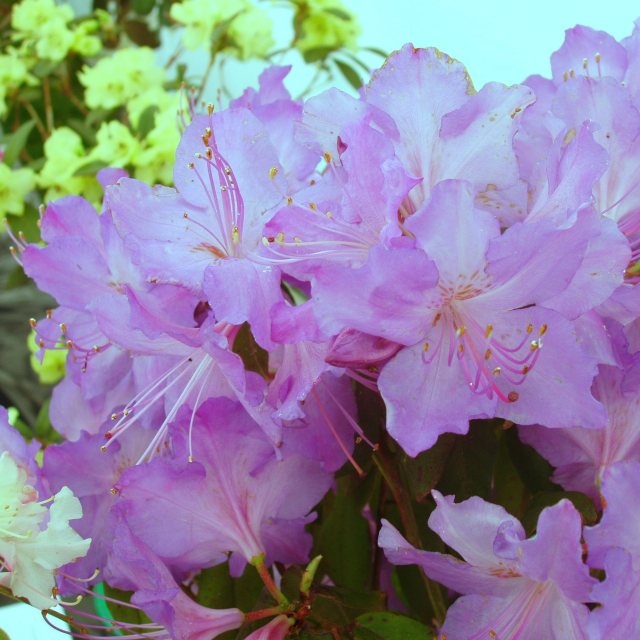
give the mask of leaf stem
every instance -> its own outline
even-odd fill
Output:
[[[251,559],[251,563],[256,569],[267,589],[274,599],[278,602],[280,606],[285,608],[289,606],[289,602],[285,595],[279,590],[264,562],[264,554],[261,554]]]
[[[408,491],[383,442],[381,447],[373,453],[373,461],[380,472],[391,492],[398,509],[407,540],[414,546],[420,548],[422,544],[414,512],[411,506],[411,499]],[[425,573],[421,570],[424,585],[437,622],[442,623],[446,614],[446,607],[440,586],[428,578]]]

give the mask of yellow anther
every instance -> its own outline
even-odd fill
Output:
[[[317,209],[317,205],[313,202],[309,202],[309,208],[316,212]]]
[[[540,344],[539,341],[535,340],[532,340],[530,344],[530,349],[531,351],[535,351],[540,348]]]
[[[488,324],[485,329],[485,338],[488,339],[492,334],[493,330],[493,326],[490,324]]]
[[[37,322],[35,318],[31,318],[29,319],[29,323],[31,327],[31,328],[35,328],[37,324]]]
[[[207,107],[207,111],[208,115],[212,115],[214,111],[214,106],[212,103],[208,103],[206,109]]]
[[[209,147],[207,147],[205,151],[205,156],[206,154],[207,159],[211,160],[213,157],[213,152],[211,148]]]
[[[501,367],[498,366],[493,369],[492,373],[494,376],[495,377],[499,376],[501,372]]]
[[[276,242],[279,244],[283,244],[285,241],[285,236],[284,232],[280,231],[276,236]]]
[[[522,369],[522,374],[525,375],[530,371],[530,367],[528,365],[524,365]]]
[[[423,350],[425,353],[428,352],[429,348],[429,343],[425,342],[423,345]]]
[[[595,57],[595,62],[598,64],[600,64],[601,58],[601,54],[598,52],[597,52],[594,57]]]
[[[526,332],[529,334],[531,334],[533,330],[533,324],[529,323],[527,327]]]
[[[277,167],[274,166],[269,169],[269,177],[270,179],[274,179],[277,175],[279,170],[278,167]]]
[[[519,399],[519,395],[517,392],[513,391],[510,391],[507,397],[510,403],[511,402],[515,402]]]
[[[238,244],[240,241],[239,227],[235,226],[232,229],[232,239],[234,243],[234,244]]]
[[[457,349],[459,353],[463,353],[464,349],[464,345],[463,344],[459,344]]]
[[[193,169],[195,168],[195,164],[193,162],[190,162],[186,164],[188,169]]]
[[[293,203],[293,198],[291,196],[287,196],[286,201],[288,206],[291,206]]]
[[[327,151],[325,152],[324,153],[324,158],[327,163],[331,163],[332,159],[331,153]]]
[[[456,335],[458,338],[462,337],[465,333],[466,332],[466,328],[465,325],[461,325],[460,327],[456,329]]]
[[[539,330],[539,335],[542,336],[545,334],[548,328],[547,324],[542,324]]]
[[[325,216],[329,219],[330,219],[334,216],[333,215],[331,211],[327,211],[326,213],[325,211]]]
[[[588,59],[584,57],[582,63],[583,69],[587,70],[588,66]]]
[[[485,360],[489,360],[491,358],[492,354],[492,353],[491,349],[487,349],[484,356]]]

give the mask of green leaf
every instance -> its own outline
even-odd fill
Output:
[[[0,630],[0,640],[11,640],[9,636],[6,632],[1,629]]]
[[[230,608],[235,606],[234,589],[233,580],[229,573],[228,563],[225,562],[201,571],[195,581],[198,586],[198,602],[207,607],[214,609]]]
[[[57,68],[60,63],[56,61],[52,61],[40,60],[29,71],[39,78],[43,78],[52,74],[53,71]]]
[[[371,52],[384,58],[388,57],[389,53],[375,47],[363,47],[363,50]]]
[[[156,105],[150,105],[142,111],[138,122],[137,133],[143,138],[147,136],[151,132],[155,125],[156,115],[159,110]]]
[[[339,8],[335,8],[329,7],[331,8],[325,8],[323,11],[328,14],[332,15],[344,21],[351,21],[352,17],[349,13]]]
[[[596,509],[591,499],[587,496],[579,492],[571,491],[549,491],[536,494],[530,503],[526,513],[522,519],[522,523],[526,531],[530,533],[535,530],[540,513],[545,508],[557,504],[560,500],[565,499],[570,500],[581,515],[586,525],[591,525],[595,524],[597,517]]]
[[[366,636],[362,635],[362,630],[368,630],[373,632],[385,640],[426,640],[434,637],[434,634],[423,624],[411,618],[404,616],[388,612],[373,612],[359,616],[356,620],[355,638],[365,640]]]
[[[61,442],[61,437],[52,427],[49,417],[49,411],[50,399],[47,399],[40,409],[36,419],[35,428],[35,437],[41,442],[45,444],[51,444]]]
[[[346,589],[338,587],[320,587],[313,598],[309,620],[324,628],[341,627],[349,625],[360,615],[374,611],[384,611],[386,607],[386,593],[374,591],[362,591]]]
[[[362,86],[363,82],[358,73],[351,66],[344,62],[336,59],[334,61],[336,65],[342,74],[352,87],[357,90]]]
[[[7,136],[4,136],[3,142],[6,144],[3,162],[11,168],[18,158],[20,153],[26,145],[29,136],[35,125],[35,121],[28,121],[22,125],[14,132]]]
[[[139,15],[148,15],[152,11],[155,6],[155,0],[133,0],[132,5],[133,11]]]
[[[425,500],[439,482],[445,469],[455,443],[455,437],[451,434],[443,434],[432,448],[413,458],[403,454],[402,462],[408,485],[414,498],[419,501]]]
[[[496,432],[502,422],[497,420],[473,420],[470,426],[469,433],[465,436],[458,435],[454,436],[455,441],[449,458],[438,488],[445,495],[456,495],[456,501],[462,501],[476,495],[488,501],[491,497],[493,473],[498,452],[498,443]]]
[[[307,50],[303,52],[303,58],[306,63],[312,63],[324,60],[326,60],[331,53],[335,51],[335,47],[316,47]]]
[[[111,615],[111,619],[135,625],[151,623],[151,621],[141,609],[126,606],[122,604],[117,604],[112,601],[108,602],[107,610]],[[111,586],[105,583],[100,584],[105,595],[120,602],[128,603],[133,593],[122,591]],[[96,599],[98,601],[105,602],[99,599]]]
[[[157,32],[151,30],[145,21],[137,20],[129,20],[124,23],[124,28],[125,32],[134,43],[143,46],[148,46],[154,48],[160,47],[160,40]]]
[[[349,476],[338,479],[336,495],[329,496],[323,506],[322,512],[323,520],[318,529],[316,540],[317,545],[312,555],[323,555],[323,568],[337,586],[359,590],[366,588],[370,582],[372,570],[372,554],[369,524],[361,513],[362,507],[354,497],[357,480]]]
[[[241,12],[237,12],[227,19],[217,24],[213,30],[210,41],[210,52],[212,57],[216,55],[221,50],[226,46],[226,42],[225,37],[229,27],[232,22]]]
[[[554,468],[533,448],[521,442],[518,436],[517,429],[511,427],[504,434],[510,458],[518,472],[523,483],[528,490],[533,493],[541,491],[556,491],[560,488],[550,480]]]
[[[75,171],[74,176],[95,176],[97,172],[109,165],[101,160],[95,160],[85,164],[81,166]]]
[[[250,329],[250,325],[244,322],[239,330],[233,343],[232,351],[240,356],[247,371],[252,371],[257,373],[266,379],[269,378],[268,357],[268,352],[258,345]]]
[[[506,437],[506,433],[503,433],[499,442],[499,449],[494,470],[494,490],[492,498],[492,502],[501,505],[510,513],[519,518],[523,517],[523,509],[529,496],[529,493],[524,484],[517,470],[510,457]]]

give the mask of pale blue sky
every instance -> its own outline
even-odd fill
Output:
[[[391,51],[410,41],[417,46],[435,46],[464,63],[477,87],[491,80],[512,84],[533,73],[549,75],[549,55],[562,44],[565,29],[580,24],[609,32],[619,40],[632,32],[634,20],[640,16],[640,4],[623,0],[540,0],[536,2],[493,0],[482,2],[473,0],[343,0],[358,15],[363,29],[362,44],[372,44]]]

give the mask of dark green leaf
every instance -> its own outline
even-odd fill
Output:
[[[30,69],[30,72],[40,78],[43,78],[52,74],[53,71],[57,68],[60,63],[53,61],[41,60],[36,63],[36,65]]]
[[[138,122],[137,133],[143,138],[147,136],[155,126],[156,115],[159,109],[156,105],[150,105],[142,111]]]
[[[95,176],[97,172],[106,167],[108,163],[98,160],[92,161],[79,167],[74,174],[74,176]]]
[[[366,636],[360,635],[363,629],[372,631],[385,640],[426,640],[433,637],[433,633],[423,624],[411,618],[393,613],[385,612],[373,612],[359,616],[356,621],[356,638],[362,638],[365,640]]]
[[[247,564],[243,573],[240,577],[234,579],[234,592],[235,606],[244,611],[249,611],[258,608],[257,603],[261,603],[261,597],[264,596],[264,607],[271,606],[273,603],[270,597],[266,593],[263,583],[258,574],[253,566]]]
[[[11,167],[15,163],[26,144],[29,136],[35,125],[35,121],[28,121],[23,124],[14,132],[9,135],[4,137],[4,141],[6,145],[3,161],[5,164]]]
[[[363,50],[371,52],[384,58],[388,57],[389,53],[386,52],[378,48],[374,47],[363,47]]]
[[[91,147],[95,145],[96,137],[96,128],[90,125],[87,121],[74,118],[68,120],[67,124],[80,135],[87,146]]]
[[[457,501],[464,500],[476,495],[488,500],[491,496],[492,481],[498,449],[496,431],[501,421],[480,420],[471,422],[469,433],[465,436],[454,435],[455,442],[440,482],[438,488],[444,495],[455,495]]]
[[[225,562],[204,570],[200,572],[195,581],[198,586],[198,602],[207,607],[215,609],[230,608],[235,605],[234,590],[233,580],[229,573],[228,563]]]
[[[210,52],[212,57],[216,55],[221,50],[226,46],[226,35],[231,22],[238,16],[240,12],[237,12],[229,18],[217,24],[212,33],[210,41]]]
[[[151,623],[151,621],[141,609],[130,607],[112,602],[108,602],[106,608],[111,615],[111,619],[135,625]],[[105,595],[120,602],[128,603],[133,594],[129,592],[125,592],[114,588],[103,582],[101,585]],[[100,602],[105,602],[101,600],[95,599]]]
[[[519,518],[523,517],[523,509],[528,498],[529,494],[520,476],[509,455],[509,451],[506,439],[506,432],[500,437],[499,448],[494,471],[494,491],[491,501],[502,506],[510,513]]]
[[[530,503],[527,511],[522,520],[522,524],[529,534],[535,530],[540,512],[545,508],[557,504],[560,500],[567,499],[571,501],[575,507],[580,513],[586,525],[594,525],[597,519],[597,513],[594,505],[591,499],[587,496],[579,492],[550,491],[548,492],[541,492],[535,495]]]
[[[373,611],[382,611],[386,609],[386,595],[381,592],[365,592],[335,587],[320,587],[313,598],[309,620],[324,628],[341,627],[351,624],[359,615]]]
[[[303,52],[303,57],[306,63],[311,63],[320,61],[325,59],[336,49],[332,47],[316,47]]]
[[[249,324],[244,322],[237,334],[233,344],[232,351],[240,356],[247,371],[252,371],[257,373],[266,379],[269,377],[268,360],[268,352],[258,345],[251,332]]]
[[[554,468],[534,449],[520,441],[516,428],[510,428],[504,432],[504,436],[509,453],[510,458],[518,472],[523,483],[530,492],[535,493],[541,491],[550,491],[559,490],[559,487],[550,480]]]
[[[139,15],[148,15],[153,9],[155,5],[155,0],[133,0],[132,5],[133,11]]]
[[[349,13],[339,8],[329,8],[324,9],[325,13],[332,15],[344,21],[351,21],[352,17]]]
[[[158,34],[150,29],[146,22],[138,20],[129,20],[124,23],[124,28],[125,32],[134,43],[143,46],[148,46],[154,48],[160,47],[160,40]]]
[[[49,417],[49,411],[50,399],[47,399],[41,408],[36,419],[35,428],[35,437],[41,442],[45,444],[51,444],[61,442],[61,437],[52,427]]]
[[[455,437],[451,434],[443,434],[433,447],[414,458],[404,455],[402,465],[405,471],[408,485],[415,499],[419,501],[424,500],[440,481],[455,443]]]
[[[7,633],[1,629],[0,630],[0,640],[11,640]]]
[[[323,520],[318,529],[314,555],[323,555],[323,567],[336,585],[358,590],[368,587],[372,570],[372,554],[369,524],[361,513],[362,507],[354,497],[356,480],[350,476],[338,479],[336,494],[328,497],[327,501],[323,506]]]
[[[334,61],[336,65],[342,74],[352,87],[357,90],[362,86],[363,82],[359,75],[351,66],[344,62],[336,59]]]
[[[411,614],[415,615],[425,622],[428,622],[433,616],[433,611],[427,611],[428,596],[421,570],[417,565],[393,566],[392,581],[396,592]]]

